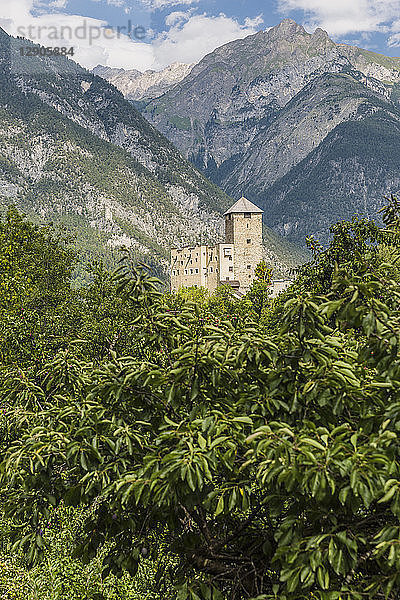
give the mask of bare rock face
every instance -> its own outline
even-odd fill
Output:
[[[400,59],[390,58],[351,46],[334,43],[321,28],[310,34],[289,18],[273,28],[222,46],[194,66],[188,76],[161,97],[150,101],[143,109],[143,114],[181,150],[183,154],[227,192],[234,196],[243,194],[267,211],[266,222],[289,238],[302,242],[307,234],[315,233],[325,239],[329,225],[336,217],[343,218],[353,211],[363,214],[373,214],[389,191],[396,192],[398,163],[379,164],[389,145],[396,147],[400,140],[383,127],[385,120],[396,128],[399,121],[400,75]],[[346,158],[351,159],[349,164],[361,164],[367,190],[358,202],[353,200],[356,172],[341,174],[340,194],[333,182],[338,180],[338,169],[346,169]],[[374,138],[368,143],[357,146],[357,156],[352,156],[357,145],[351,141],[346,149],[341,140],[347,139],[346,126],[355,122],[362,124],[362,136]],[[324,214],[317,222],[306,206],[313,204],[315,192]],[[325,187],[313,185],[317,167]],[[372,162],[371,152],[375,152],[376,171],[372,172],[366,165]],[[308,166],[300,173],[295,171],[304,160]],[[284,219],[279,215],[284,204],[286,208]],[[296,195],[294,180],[301,189]],[[286,197],[290,189],[290,204]],[[278,194],[279,200],[270,196]]]
[[[121,91],[125,97],[129,100],[137,101],[145,99],[151,99],[159,97],[185,78],[190,72],[194,65],[176,62],[170,65],[162,71],[156,71],[148,70],[143,73],[137,70],[128,70],[105,67],[100,65],[94,68],[92,72],[108,81]]]

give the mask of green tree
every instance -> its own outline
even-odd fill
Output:
[[[364,243],[362,238],[353,240],[354,266],[332,259],[328,270],[326,253],[312,267],[319,276],[315,289],[306,289],[305,278],[288,293],[277,332],[268,332],[248,315],[240,328],[227,319],[216,325],[205,321],[197,304],[184,301],[179,311],[170,310],[155,281],[138,268],[119,271],[120,292],[137,310],[132,326],[138,351],[122,358],[114,352],[98,367],[68,352],[59,353],[34,381],[29,373],[12,374],[2,384],[7,427],[19,427],[19,434],[3,437],[4,458],[1,471],[3,503],[16,545],[33,565],[41,558],[49,540],[43,526],[53,507],[63,503],[88,509],[83,533],[77,541],[76,553],[86,563],[104,550],[103,575],[137,574],[140,562],[167,550],[178,562],[171,572],[180,600],[260,598],[286,600],[361,600],[365,597],[397,599],[400,592],[400,404],[399,399],[400,290],[391,276],[392,265],[377,264],[374,244]],[[347,245],[356,224],[340,226]],[[389,226],[381,234],[393,241],[398,233]],[[400,260],[395,244],[392,259]]]
[[[63,300],[68,289],[72,273],[76,260],[74,252],[65,245],[62,235],[52,231],[50,227],[38,227],[28,222],[14,207],[10,207],[7,212],[4,221],[0,223],[0,252],[1,262],[0,285],[0,307],[9,310],[31,309],[56,304]]]
[[[270,309],[272,305],[271,299],[272,269],[263,261],[257,265],[255,272],[255,278],[247,294],[247,297],[251,304],[252,309],[260,320],[263,322],[266,318],[267,313]]]
[[[70,306],[73,295],[70,288],[71,277],[76,262],[76,258],[62,232],[58,232],[49,227],[38,227],[25,220],[14,207],[10,207],[0,226],[0,356],[3,364],[17,363],[21,365],[39,361],[43,355],[51,356],[54,346],[60,342],[58,333],[65,333],[67,299]]]

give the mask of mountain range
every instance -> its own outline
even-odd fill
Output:
[[[186,160],[165,137],[154,128],[114,86],[65,57],[21,56],[20,48],[35,48],[29,40],[12,38],[0,29],[0,207],[14,204],[35,221],[63,226],[75,239],[80,256],[86,261],[101,257],[107,262],[114,262],[117,247],[129,247],[135,261],[151,264],[162,277],[166,277],[170,247],[199,242],[214,242],[221,239],[223,222],[222,213],[234,202]],[[279,273],[297,260],[296,250],[286,244],[273,232],[266,228],[266,257]]]
[[[386,195],[400,191],[400,59],[387,57],[356,47],[334,43],[321,28],[311,34],[291,19],[286,19],[277,26],[222,46],[202,59],[185,78],[161,96],[142,105],[142,113],[155,127],[168,137],[184,156],[227,193],[235,197],[243,194],[265,210],[265,222],[281,235],[301,244],[309,233],[326,242],[330,223],[357,214],[376,218]]]
[[[125,70],[121,68],[115,68],[99,65],[92,70],[92,73],[105,79],[111,83],[122,92],[126,99],[133,101],[142,101],[157,98],[168,91],[187,76],[193,68],[194,64],[186,64],[177,62],[160,71],[149,70],[144,72],[136,70]]]
[[[196,65],[175,64],[163,71],[142,73],[99,66],[91,73],[66,57],[21,56],[20,47],[35,47],[29,40],[12,38],[0,29],[0,206],[14,203],[35,220],[64,225],[72,234],[85,260],[101,257],[112,263],[119,247],[128,246],[135,259],[153,265],[162,276],[166,277],[170,247],[194,243],[212,243],[222,239],[222,212],[243,194],[264,210],[265,257],[280,275],[306,257],[299,247],[311,233],[325,243],[331,222],[357,215],[377,218],[388,194],[400,192],[400,60],[332,41],[320,28],[312,34],[288,18],[277,26],[217,48]]]

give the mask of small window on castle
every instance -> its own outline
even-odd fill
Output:
[[[190,273],[192,276],[193,272],[193,269],[190,269]]]
[[[244,213],[244,218],[251,218],[251,213]]]
[[[199,271],[197,267],[195,270],[196,275],[197,274],[198,274]]]
[[[232,261],[233,260],[231,255],[230,257],[229,255],[229,261]]]
[[[248,270],[251,269],[251,265],[247,265],[247,268]]]
[[[213,267],[210,267],[210,272],[213,272]]]
[[[215,269],[216,273],[218,273],[218,268]]]
[[[179,269],[178,271],[177,269],[177,275],[181,274],[180,273]]]
[[[251,243],[251,239],[247,239],[247,244],[250,244]]]
[[[188,270],[186,268],[184,271],[185,276],[186,275],[188,274]]]
[[[174,277],[176,273],[175,274],[175,270],[174,271],[173,269],[172,274]]]
[[[183,259],[181,262],[181,265],[185,264],[184,263]]]
[[[229,268],[229,272],[233,272],[233,268],[231,265]]]
[[[231,248],[224,248],[224,256],[226,257],[231,256]]]

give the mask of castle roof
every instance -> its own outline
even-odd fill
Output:
[[[242,197],[227,211],[223,214],[226,215],[233,213],[256,213],[261,214],[264,212],[261,209],[244,197]]]

